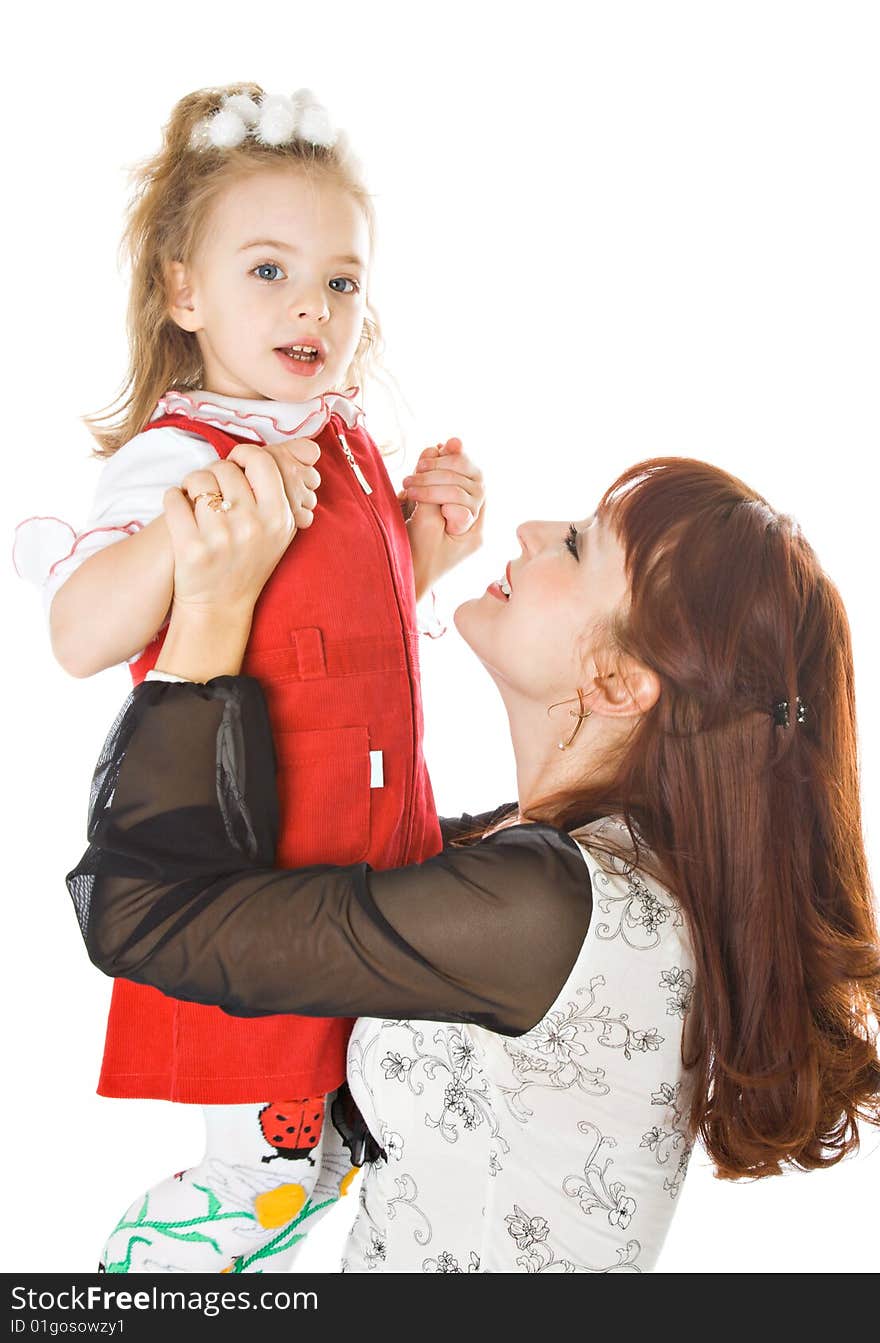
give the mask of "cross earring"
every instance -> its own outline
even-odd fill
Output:
[[[571,734],[565,741],[557,741],[557,749],[564,750],[571,746],[575,739],[583,722],[592,715],[592,710],[585,708],[583,693],[579,688],[576,695],[580,711],[569,710],[569,716],[578,720]],[[550,706],[547,711],[549,716],[553,708],[575,702],[572,700],[558,702]]]

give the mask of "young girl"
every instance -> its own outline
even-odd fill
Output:
[[[281,816],[278,864],[366,862],[379,869],[425,860],[442,847],[423,756],[415,599],[433,580],[479,545],[482,480],[456,439],[421,455],[417,506],[408,523],[354,397],[379,331],[366,299],[375,225],[371,204],[349,151],[311,95],[268,96],[251,84],[189,94],[174,109],[160,152],[142,168],[125,238],[133,269],[128,324],[132,359],[120,415],[90,421],[105,465],[89,524],[51,567],[45,583],[54,652],[67,671],[83,676],[127,659],[136,685],[157,662],[172,597],[173,555],[161,507],[166,490],[185,482],[196,509],[227,510],[238,444],[264,444],[277,460],[298,533],[267,585],[254,615],[245,667],[265,690],[276,747]],[[346,1190],[353,1169],[326,1103],[344,1081],[349,1022],[278,1016],[244,1019],[119,978],[114,985],[98,1092],[104,1096],[154,1098],[206,1105],[207,1146],[203,1161],[138,1196],[112,1232],[101,1259],[108,1272],[283,1270],[316,1214]],[[46,524],[34,520],[18,534],[21,553]],[[256,836],[244,834],[243,851],[255,855]],[[333,1114],[345,1130],[343,1093]],[[233,755],[242,747],[232,736],[224,747]]]

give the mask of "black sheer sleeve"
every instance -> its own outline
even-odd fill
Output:
[[[444,846],[472,832],[486,829],[515,811],[516,804],[511,802],[485,812],[474,815],[466,813],[458,817],[439,817],[439,823]]]
[[[111,732],[96,771],[89,822],[89,849],[67,879],[92,961],[108,974],[154,985],[175,998],[218,1005],[241,1016],[283,1013],[470,1021],[513,1036],[539,1022],[566,980],[585,936],[592,908],[587,868],[574,840],[550,826],[526,823],[502,830],[471,846],[447,849],[423,864],[377,873],[366,866],[272,869],[278,826],[271,731],[262,691],[250,677],[221,677],[204,685],[150,681],[136,688]]]

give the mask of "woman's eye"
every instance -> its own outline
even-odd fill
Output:
[[[572,555],[579,561],[579,557],[577,543],[578,533],[574,524],[570,524],[566,535],[565,544]]]
[[[330,287],[335,289],[335,292],[346,294],[357,293],[360,287],[358,282],[346,277],[336,277],[330,281]],[[343,286],[349,286],[347,289]]]
[[[254,268],[252,272],[261,280],[271,282],[276,280],[284,274],[280,267],[274,263],[263,263]]]

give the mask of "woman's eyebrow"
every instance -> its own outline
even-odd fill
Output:
[[[295,254],[302,250],[291,244],[274,239],[258,239],[244,244],[237,250],[242,251],[254,248],[269,248],[279,251],[285,251]],[[365,262],[359,257],[354,254],[329,258],[334,262],[358,266],[365,269]]]

